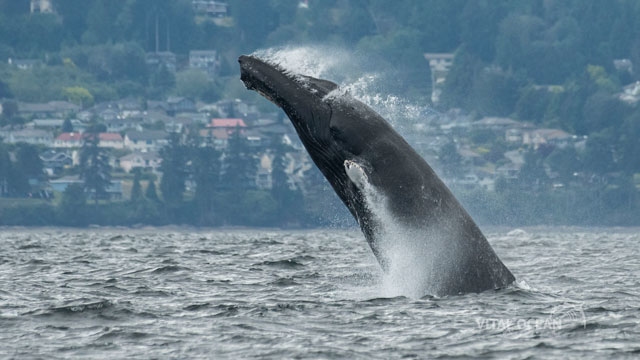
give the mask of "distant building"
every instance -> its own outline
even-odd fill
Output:
[[[567,146],[574,136],[562,130],[556,129],[535,129],[537,130],[527,131],[523,133],[522,141],[523,145],[531,146],[535,149],[539,148],[541,145],[545,145],[547,144],[556,146],[561,148]]]
[[[436,104],[439,102],[443,87],[446,80],[446,77],[453,63],[454,54],[450,53],[425,53],[424,57],[429,63],[431,75],[432,93],[431,98],[433,103]]]
[[[119,133],[99,133],[99,142],[98,146],[103,148],[107,148],[122,149],[124,146],[124,141],[122,137]]]
[[[208,75],[210,79],[214,78],[219,68],[220,62],[218,58],[216,50],[194,50],[189,52],[189,67],[193,69],[198,69],[204,71]]]
[[[71,114],[78,112],[81,108],[77,105],[66,101],[51,101],[47,103],[32,103],[18,102],[18,111],[20,115],[25,117],[34,116],[40,118],[52,117],[59,118],[64,118]]]
[[[72,167],[73,163],[72,156],[66,152],[53,150],[48,150],[39,155],[42,161],[44,170],[49,176],[53,176],[62,172],[63,169]]]
[[[61,133],[55,140],[53,146],[57,148],[69,148],[80,147],[82,146],[84,137],[82,133],[76,132],[70,132],[66,133]]]
[[[146,131],[130,131],[125,134],[124,143],[125,148],[136,151],[156,151],[168,144],[167,138],[168,134],[164,131],[158,130],[152,131],[151,129]]]
[[[227,15],[227,11],[228,5],[224,2],[208,0],[193,0],[192,3],[193,8],[196,13],[213,17],[223,17]]]
[[[60,128],[64,125],[64,120],[62,119],[35,119],[30,123],[34,126],[33,127],[40,128],[53,129]]]
[[[230,136],[228,131],[226,129],[222,129],[206,128],[208,129],[203,129],[199,131],[199,135],[204,138],[210,137],[212,141],[214,147],[218,150],[224,150],[228,144],[228,140]]]
[[[146,53],[146,63],[148,67],[152,69],[157,70],[164,66],[168,70],[171,72],[175,72],[177,67],[176,55],[174,53],[167,51],[162,52],[152,52]]]
[[[52,5],[52,0],[31,0],[30,3],[30,12],[33,13],[50,13],[54,12],[53,3]]]
[[[149,169],[155,172],[157,172],[160,166],[162,160],[157,152],[135,152],[119,158],[119,163],[121,168],[128,172],[136,168]]]
[[[116,118],[111,120],[103,122],[107,128],[107,132],[113,133],[117,133],[122,132],[128,130],[142,130],[141,124],[143,120],[134,118]]]
[[[615,69],[619,71],[623,71],[627,72],[631,74],[633,73],[633,65],[631,60],[626,58],[624,59],[614,59],[613,62]]]
[[[169,97],[166,102],[167,106],[167,111],[169,114],[173,114],[185,112],[196,112],[196,107],[194,101],[187,98],[181,97]]]
[[[81,147],[89,134],[76,132],[61,133],[55,140],[53,146],[57,148],[74,148]],[[113,148],[120,149],[124,147],[124,142],[122,136],[117,133],[98,133],[99,141],[98,146],[102,148]]]
[[[623,92],[618,94],[619,99],[631,105],[635,105],[636,103],[640,101],[640,80],[630,84],[623,87]]]
[[[213,128],[221,128],[230,130],[234,130],[237,128],[246,128],[247,126],[243,119],[239,118],[213,118],[207,126]]]
[[[76,184],[84,184],[84,181],[76,175],[66,176],[55,180],[51,180],[50,185],[53,190],[59,192],[64,192],[69,185]],[[112,180],[105,190],[106,190],[108,198],[112,200],[117,200],[122,198],[122,182],[119,180]],[[89,196],[89,198],[93,198],[94,196],[93,192],[85,190],[85,191]]]
[[[16,59],[8,58],[7,63],[11,66],[13,66],[21,70],[29,70],[43,65],[42,61],[35,59]]]
[[[35,145],[51,146],[53,142],[53,134],[49,131],[37,129],[21,129],[23,130],[10,131],[5,134],[6,136],[3,141],[6,143],[25,143]]]

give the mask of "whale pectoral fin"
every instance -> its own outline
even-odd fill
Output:
[[[353,160],[345,160],[344,163],[345,171],[347,175],[351,181],[359,190],[363,190],[365,186],[368,182],[368,178],[365,171],[363,167]]]

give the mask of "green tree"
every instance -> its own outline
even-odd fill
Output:
[[[192,146],[192,168],[193,178],[196,184],[196,189],[194,199],[202,222],[206,222],[211,220],[213,216],[215,196],[220,177],[220,154],[214,147],[209,136],[206,143],[202,146],[195,141]]]
[[[59,210],[60,222],[65,225],[78,226],[86,225],[87,221],[87,201],[84,187],[80,184],[69,184],[63,193],[61,203],[60,201]]]
[[[613,155],[614,155],[614,145],[617,140],[612,130],[605,130],[590,135],[587,141],[584,156],[584,165],[587,170],[597,174],[604,174],[615,170],[616,166]]]
[[[66,99],[70,102],[74,103],[83,107],[87,107],[93,105],[94,99],[92,94],[85,88],[76,86],[77,87],[68,87],[63,89],[63,93]]]
[[[9,194],[9,177],[11,170],[12,165],[9,153],[0,137],[0,198]]]
[[[11,98],[13,95],[7,83],[1,80],[0,81],[0,99],[5,98]]]
[[[452,141],[450,141],[442,147],[438,153],[438,157],[441,165],[442,165],[445,176],[450,177],[457,177],[461,175],[462,169],[462,163],[463,159],[461,155],[458,153],[456,144]]]
[[[158,198],[155,182],[152,180],[150,180],[146,189],[145,194],[146,199],[151,200],[149,201],[158,202],[159,200],[159,196]]]
[[[28,144],[19,144],[16,155],[17,164],[16,165],[26,177],[40,180],[44,178],[43,165],[42,160],[40,159],[38,150],[36,146]]]
[[[160,154],[162,161],[160,168],[162,176],[160,187],[164,201],[171,205],[177,205],[182,202],[185,189],[185,182],[187,174],[186,169],[187,156],[185,147],[180,140],[180,135],[177,133],[171,133],[169,136],[169,141],[167,145],[161,149]]]
[[[68,117],[63,123],[61,131],[64,133],[74,132],[74,129],[70,119]]]
[[[562,182],[567,183],[571,182],[574,178],[573,174],[581,169],[582,166],[578,154],[573,146],[568,146],[564,148],[557,148],[547,157],[546,161],[549,165],[551,170],[558,174],[558,177]]]
[[[2,105],[2,117],[6,119],[10,119],[17,115],[18,113],[18,106],[17,102],[13,101],[4,101]]]
[[[157,71],[152,74],[150,80],[153,91],[153,95],[158,98],[162,97],[172,89],[176,86],[176,81],[175,74],[168,70],[165,66],[161,66]]]
[[[540,152],[530,151],[525,154],[524,164],[520,170],[518,178],[521,185],[538,188],[548,183],[548,177],[545,170],[544,163],[544,158]]]
[[[451,69],[447,75],[443,88],[442,95],[442,102],[444,106],[451,107],[460,107],[466,109],[470,108],[473,99],[472,92],[475,80],[483,65],[481,61],[470,52],[468,51],[466,46],[461,46],[456,52]]]
[[[224,156],[223,160],[224,167],[222,173],[222,185],[237,194],[244,191],[252,186],[252,182],[256,167],[255,161],[247,147],[246,140],[242,137],[240,128],[238,126],[228,140],[228,144]]]
[[[144,199],[143,197],[142,188],[140,182],[141,176],[141,172],[140,168],[135,168],[134,171],[134,178],[131,192],[130,201],[133,203],[137,203]]]
[[[99,136],[95,133],[86,133],[81,151],[80,158],[80,176],[83,180],[85,189],[93,192],[96,207],[100,198],[106,198],[108,194],[107,190],[111,183],[110,167],[107,154],[103,149],[99,147]]]
[[[287,145],[283,143],[281,137],[275,137],[273,142],[274,155],[272,163],[272,186],[271,193],[273,197],[277,202],[279,206],[279,211],[282,216],[281,221],[288,222],[300,220],[303,210],[303,196],[299,189],[292,187],[289,181],[289,176],[286,171],[288,162],[286,157],[288,150],[292,150]]]
[[[197,69],[191,69],[180,72],[176,75],[176,91],[178,95],[193,99],[204,99],[209,98],[211,92],[215,93],[216,91],[215,86],[206,73]]]
[[[475,99],[473,108],[484,115],[493,116],[506,116],[512,113],[518,99],[518,93],[521,83],[514,75],[499,68],[484,68],[474,82],[472,96]]]

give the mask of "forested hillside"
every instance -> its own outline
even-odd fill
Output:
[[[173,95],[211,103],[223,99],[243,98],[267,110],[271,106],[243,88],[238,79],[237,56],[260,49],[290,45],[332,45],[372,58],[394,73],[394,91],[416,103],[431,106],[443,113],[456,108],[474,120],[489,117],[506,117],[540,128],[560,129],[586,140],[583,147],[526,149],[527,162],[520,173],[520,185],[496,187],[518,191],[553,187],[547,175],[552,172],[564,186],[574,181],[588,193],[593,186],[611,192],[610,209],[628,201],[630,210],[640,204],[637,188],[640,178],[640,67],[640,0],[329,0],[228,0],[224,15],[213,17],[199,13],[191,0],[53,0],[53,13],[31,13],[29,0],[0,0],[0,99],[27,102],[67,100],[86,107],[106,101],[132,97],[143,100],[162,100]],[[197,71],[148,66],[148,53],[173,52],[181,64],[187,62],[190,50],[216,50],[221,62],[215,78],[204,77]],[[455,55],[438,104],[431,104],[431,75],[424,53],[451,53]],[[486,152],[487,163],[499,165],[506,162],[502,154],[513,149],[504,144],[504,139],[495,139],[472,133],[468,143]],[[17,60],[36,61],[44,65],[25,71],[9,65]],[[7,105],[0,126],[25,122],[12,116],[12,107]],[[447,159],[446,146],[440,150],[440,160]]]

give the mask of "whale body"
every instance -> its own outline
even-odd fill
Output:
[[[506,287],[516,279],[498,257],[475,222],[423,158],[398,134],[388,122],[367,105],[345,94],[335,95],[339,85],[327,80],[289,73],[277,65],[252,56],[240,56],[241,79],[247,88],[256,91],[281,108],[289,118],[311,158],[357,221],[374,254],[384,271],[389,271],[397,260],[388,255],[391,249],[400,247],[413,259],[412,263],[424,268],[421,277],[423,293],[437,296],[477,292]]]

